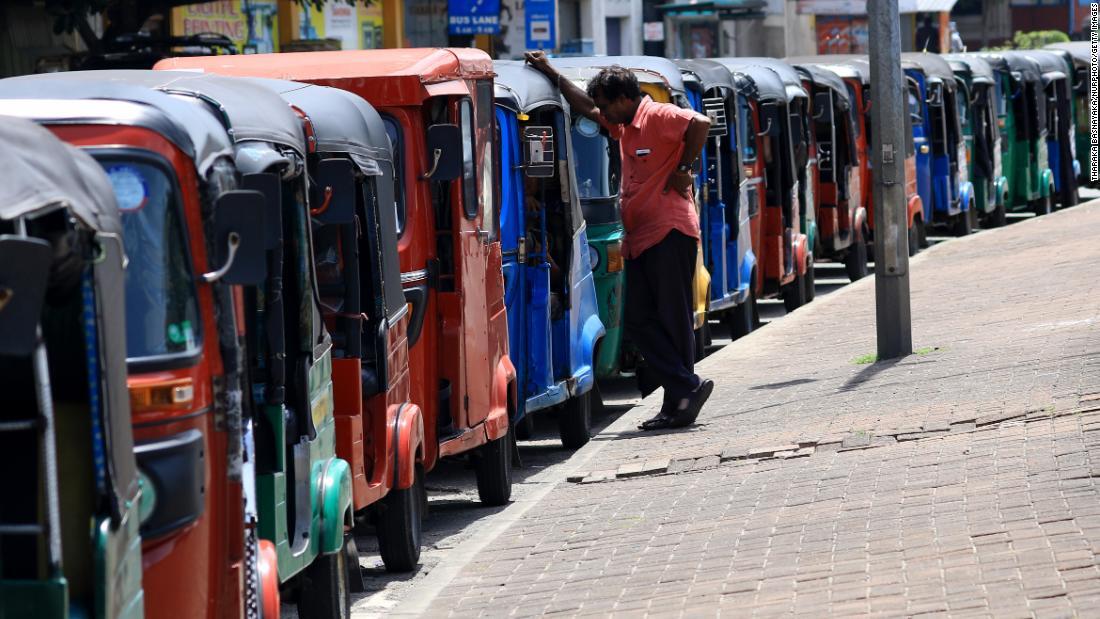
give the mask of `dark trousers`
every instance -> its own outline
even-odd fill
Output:
[[[625,291],[624,323],[627,335],[643,356],[650,372],[664,388],[666,401],[685,397],[697,388],[700,381],[693,369],[695,357],[693,283],[696,264],[697,240],[674,230],[662,240],[635,258],[626,260],[625,269]]]

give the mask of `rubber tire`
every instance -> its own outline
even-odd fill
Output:
[[[805,293],[804,278],[802,274],[797,274],[794,281],[790,283],[784,288],[782,293],[784,306],[787,313],[791,312],[806,304]]]
[[[578,449],[588,443],[591,437],[591,412],[592,390],[569,399],[562,405],[559,416],[559,433],[562,444],[565,448],[574,450]]]
[[[727,315],[727,320],[732,340],[736,340],[749,334],[756,328],[756,318],[757,312],[755,292],[750,284],[749,294],[746,300],[742,303],[734,307]]]
[[[1052,212],[1052,196],[1049,194],[1034,205],[1033,212],[1038,216],[1049,214]]]
[[[534,436],[535,428],[534,414],[525,414],[521,420],[514,425],[515,435],[517,440],[529,440]]]
[[[803,282],[805,289],[804,295],[806,304],[812,302],[816,296],[815,281],[816,278],[815,273],[813,256],[812,254],[807,257],[806,273]]]
[[[925,223],[922,218],[917,218],[914,225],[918,226],[918,233],[919,249],[927,249],[930,245],[927,234],[927,228]]]
[[[857,238],[849,249],[845,258],[845,267],[846,273],[850,281],[854,282],[865,277],[868,273],[868,266],[867,247],[862,239]]]
[[[343,546],[333,554],[317,556],[302,574],[300,591],[297,605],[299,616],[314,619],[342,619],[350,617],[350,589],[347,577],[348,573],[345,552]]]
[[[499,506],[507,504],[511,496],[512,484],[512,462],[514,435],[510,427],[508,432],[503,436],[480,447],[476,455],[475,470],[479,497],[482,503],[489,506]]]
[[[380,554],[388,572],[412,572],[418,565],[422,547],[424,488],[422,471],[418,464],[413,483],[408,489],[391,489],[382,501],[382,507],[377,519],[377,534]]]
[[[955,237],[962,237],[970,235],[973,231],[970,211],[965,211],[956,216],[952,226],[952,231]]]
[[[1007,224],[1006,209],[1004,202],[996,207],[994,211],[990,213],[983,224],[983,227],[993,228],[1002,227]]]
[[[694,348],[695,362],[699,362],[706,356],[706,352],[709,326],[705,321],[704,325],[698,329],[694,331]]]
[[[908,256],[911,257],[915,256],[918,252],[920,248],[920,236],[918,228],[918,222],[914,221],[912,225],[908,229]]]

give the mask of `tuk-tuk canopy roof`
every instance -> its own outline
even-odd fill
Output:
[[[789,58],[788,62],[796,63],[801,62],[812,63],[827,67],[843,79],[857,79],[865,86],[870,84],[870,66],[868,56],[855,54],[843,54],[839,55],[827,55],[796,57]]]
[[[1039,67],[1045,80],[1056,79],[1066,79],[1069,68],[1065,57],[1060,54],[1047,50],[1020,50],[1016,53],[1021,53],[1034,60]]]
[[[838,94],[843,104],[851,105],[850,95],[844,82],[838,74],[830,68],[815,64],[810,63],[794,64],[796,70],[807,78],[817,86],[828,88]]]
[[[1013,74],[1013,78],[1027,82],[1041,82],[1042,73],[1041,68],[1035,60],[1013,50],[993,52],[979,52],[980,57],[988,61],[993,69],[999,71],[1005,71]]]
[[[463,48],[408,48],[402,49],[357,50],[214,56],[166,59],[157,63],[156,69],[199,69],[224,75],[263,77],[318,83],[345,88],[359,80],[371,80],[370,89],[378,91],[378,98],[371,97],[371,101],[384,101],[386,105],[413,105],[431,96],[469,93],[464,84],[457,82],[462,88],[446,88],[443,83],[493,77],[492,58],[482,50]]]
[[[525,113],[540,107],[547,106],[562,107],[561,95],[554,84],[540,72],[528,66],[522,61],[498,60],[493,62],[496,74],[495,83],[495,95],[496,103],[518,113]]]
[[[706,59],[681,59],[674,61],[683,73],[692,76],[701,85],[703,92],[714,89],[723,89],[729,91],[734,91],[734,83],[729,70],[720,63]]]
[[[928,78],[942,80],[945,84],[952,85],[956,84],[954,72],[946,60],[936,54],[921,52],[906,52],[901,54],[902,68],[915,68],[921,70]]]
[[[1092,58],[1091,53],[1091,44],[1087,41],[1075,41],[1071,42],[1055,43],[1047,45],[1044,49],[1068,52],[1077,67],[1087,67],[1091,65]]]
[[[375,109],[361,97],[340,89],[297,82],[264,78],[247,78],[247,80],[276,92],[288,103],[302,111],[310,120],[313,126],[318,151],[324,153],[348,153],[364,174],[380,175],[376,161],[392,161],[392,148],[384,123]]]
[[[22,76],[0,81],[0,112],[33,119],[44,124],[104,124],[142,127],[161,134],[194,161],[200,176],[204,176],[219,157],[233,158],[233,151],[230,139],[220,121],[213,113],[188,104],[153,88],[113,82],[87,80],[78,71]],[[77,106],[72,100],[85,100]]]
[[[723,63],[734,75],[738,91],[745,90],[747,95],[762,101],[767,101],[771,100],[789,102],[788,91],[781,78],[774,71],[767,67],[747,65],[743,66],[727,65]],[[751,82],[752,88],[743,88],[738,76]]]
[[[995,79],[994,71],[989,62],[982,58],[974,55],[952,54],[946,54],[942,57],[947,60],[954,71],[957,73],[961,72],[968,73],[972,81],[976,83],[993,83]]]
[[[766,87],[762,80],[757,78],[757,69],[766,69],[778,78],[783,91],[782,100],[789,102],[798,97],[808,98],[808,95],[802,85],[801,78],[792,66],[781,60],[772,58],[754,57],[744,58],[717,58],[712,60],[720,63],[731,70],[749,73],[757,83],[758,88],[762,95],[770,93],[774,90]]]
[[[632,70],[648,72],[660,76],[674,94],[684,94],[686,90],[680,70],[674,62],[666,58],[649,56],[600,56],[598,57],[585,57],[551,58],[550,61],[555,68],[583,68],[587,67],[604,68],[618,65]]]
[[[63,204],[75,217],[92,230],[120,234],[121,226],[113,188],[103,169],[91,156],[59,140],[48,130],[24,119],[12,117],[2,117],[0,123],[0,220],[11,220],[25,216],[34,216]]]
[[[73,78],[99,82],[115,82],[145,86],[173,94],[196,98],[210,103],[225,115],[235,144],[246,142],[262,142],[280,145],[293,150],[304,157],[305,143],[300,121],[282,98],[269,90],[251,82],[202,73],[176,71],[114,70],[73,72]]]

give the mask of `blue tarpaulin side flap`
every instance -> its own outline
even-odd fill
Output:
[[[502,169],[501,204],[500,220],[502,252],[516,251],[518,247],[518,238],[524,235],[523,199],[522,190],[523,182],[520,157],[518,120],[512,112],[497,107],[497,121],[500,128],[501,142],[500,148]]]

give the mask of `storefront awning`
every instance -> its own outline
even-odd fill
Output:
[[[763,17],[767,2],[763,0],[688,0],[681,2],[673,2],[659,5],[655,8],[662,13],[679,14],[691,13],[700,14],[716,14],[728,18]]]
[[[803,14],[861,16],[867,14],[867,0],[798,0],[797,12]],[[921,13],[950,12],[958,0],[898,0],[899,13]]]

